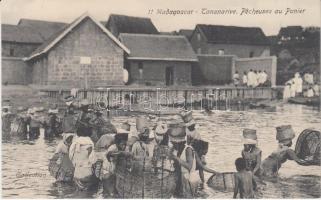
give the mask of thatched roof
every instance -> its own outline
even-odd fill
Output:
[[[261,28],[257,27],[243,27],[229,26],[213,25],[209,25],[199,24],[196,26],[196,30],[198,28],[204,35],[209,43],[230,44],[234,44],[257,45],[269,45],[269,41],[267,37],[265,35]]]
[[[150,18],[135,17],[122,15],[111,14],[106,24],[107,29],[111,31],[116,37],[121,33],[132,33],[151,34],[158,34],[158,31],[152,22]]]
[[[154,60],[177,61],[198,61],[196,56],[190,44],[187,39],[183,36],[163,35],[139,34],[130,34],[122,33],[119,37],[122,42],[130,49],[131,53],[127,59],[132,60]]]
[[[41,44],[43,41],[43,39],[39,33],[34,29],[30,27],[19,26],[15,25],[3,24],[1,26],[1,40],[4,41],[10,42],[25,43],[30,43]]]
[[[88,18],[94,22],[97,26],[121,48],[127,53],[131,52],[116,38],[98,21],[97,21],[87,13],[85,13],[73,21],[73,22],[66,26],[58,32],[57,33],[53,35],[40,46],[30,55],[31,56],[25,59],[29,60],[37,57],[45,53],[46,53],[52,48],[69,33],[77,26],[83,21]]]
[[[39,32],[39,33],[43,38],[45,40],[49,39],[51,36],[60,31],[63,27],[67,25],[66,23],[58,22],[44,21],[40,20],[26,19],[20,19],[18,23],[19,26],[25,26],[30,27]]]

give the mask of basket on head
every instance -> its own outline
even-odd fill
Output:
[[[144,132],[145,128],[148,128],[149,127],[149,123],[147,118],[142,116],[141,116],[137,118],[136,119],[136,127],[137,131],[141,133]]]
[[[173,124],[169,124],[168,131],[169,137],[171,142],[182,142],[186,140],[185,137],[186,136],[186,132],[185,125],[181,123],[177,123]]]
[[[281,125],[283,126],[276,127],[277,132],[276,135],[276,140],[278,140],[280,142],[287,140],[292,140],[295,136],[295,134],[293,130],[291,125]]]
[[[244,129],[243,132],[243,143],[246,144],[257,144],[257,139],[256,130],[252,129]]]

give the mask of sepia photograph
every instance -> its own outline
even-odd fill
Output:
[[[231,199],[235,198],[256,199],[321,199],[321,94],[320,35],[321,9],[320,0],[198,0],[1,0],[1,11],[1,198],[6,199]]]

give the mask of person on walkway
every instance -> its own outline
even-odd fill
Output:
[[[291,96],[291,85],[288,81],[285,85],[283,92],[283,101],[287,101]]]
[[[296,96],[300,96],[302,95],[303,81],[298,71],[295,75],[294,82],[295,80],[296,88]]]
[[[260,172],[261,158],[262,151],[257,147],[257,139],[256,130],[252,129],[244,129],[243,132],[243,140],[244,148],[242,151],[242,158],[245,160],[246,164],[246,170],[253,172],[253,174],[259,176]]]
[[[244,87],[248,86],[248,78],[247,73],[248,72],[244,71],[242,79],[243,86],[246,86]]]
[[[291,78],[290,83],[291,83],[290,90],[290,94],[292,98],[295,97],[297,88],[296,84],[293,78],[292,80]]]
[[[297,163],[301,165],[305,165],[308,163],[307,162],[303,160],[298,158],[294,150],[290,149],[292,145],[292,141],[295,136],[295,134],[291,126],[292,125],[284,125],[276,128],[277,133],[276,134],[276,139],[279,142],[278,149],[275,151],[262,162],[261,168],[262,170],[260,174],[264,177],[276,177],[278,174],[278,172],[282,165],[284,163],[288,160],[293,160],[297,162]]]
[[[313,86],[314,96],[320,96],[320,87],[318,83],[317,83]]]
[[[314,92],[312,86],[309,86],[309,89],[307,91],[307,97],[314,97]]]
[[[233,198],[236,198],[238,193],[239,193],[241,199],[245,198],[246,199],[251,199],[255,198],[254,194],[254,190],[256,190],[256,183],[254,179],[253,173],[250,171],[246,170],[246,163],[245,159],[241,158],[237,158],[239,159],[236,159],[235,164],[237,171],[234,175],[235,178],[233,179],[235,180],[234,185],[234,193]]]
[[[235,87],[239,86],[240,82],[240,77],[238,71],[235,71],[234,75],[233,76],[233,83]]]
[[[248,87],[254,87],[255,83],[255,79],[256,79],[255,75],[252,69],[249,70],[251,71],[249,71],[247,76],[248,80],[247,83]]]

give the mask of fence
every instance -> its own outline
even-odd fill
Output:
[[[195,104],[203,102],[205,101],[213,103],[210,101],[242,101],[252,99],[275,99],[277,96],[277,91],[272,88],[263,87],[259,88],[231,87],[214,88],[204,87],[205,88],[196,87],[194,88],[174,89],[168,88],[114,88],[78,90],[77,95],[77,100],[88,99],[90,103],[105,102],[109,108],[113,108],[128,105],[129,103],[133,105],[144,105],[153,108],[160,105],[165,106],[173,106],[173,107],[181,105],[186,106],[190,104]],[[46,90],[42,90],[46,95],[52,98],[62,98],[70,95],[70,90]]]

